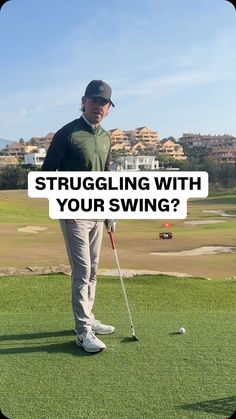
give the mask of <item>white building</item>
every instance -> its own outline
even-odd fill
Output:
[[[37,166],[42,166],[43,163],[46,156],[46,149],[44,148],[39,148],[37,152],[32,152],[24,155],[24,164],[28,165]]]
[[[123,156],[119,161],[117,169],[119,171],[134,171],[147,170],[145,171],[152,170],[158,170],[159,168],[159,161],[155,161],[155,156],[142,156],[138,155],[140,156]]]

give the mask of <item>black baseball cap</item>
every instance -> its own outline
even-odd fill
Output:
[[[100,97],[106,99],[113,107],[115,106],[111,100],[112,89],[111,88],[108,84],[101,80],[92,80],[88,85],[86,88],[84,96],[90,98]]]

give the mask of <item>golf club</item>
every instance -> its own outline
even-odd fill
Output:
[[[132,337],[135,341],[139,341],[139,338],[136,336],[131,314],[129,305],[126,292],[122,275],[120,268],[117,252],[116,250],[114,237],[112,231],[108,232],[110,239],[112,247],[112,248],[114,251],[117,267],[119,275],[122,288],[126,304],[129,318],[131,326],[132,332]]]

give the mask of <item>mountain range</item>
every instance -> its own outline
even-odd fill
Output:
[[[6,147],[6,145],[10,144],[11,143],[13,142],[11,141],[0,138],[0,149],[2,149]]]

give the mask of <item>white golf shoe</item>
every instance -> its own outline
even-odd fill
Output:
[[[103,324],[99,321],[98,320],[94,320],[92,323],[92,331],[96,334],[105,335],[113,333],[115,329],[116,328],[110,325],[107,325]]]
[[[102,351],[106,349],[106,345],[100,340],[96,337],[94,332],[92,331],[88,331],[81,334],[78,334],[76,338],[76,344],[81,347],[87,352],[94,353]]]

